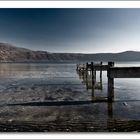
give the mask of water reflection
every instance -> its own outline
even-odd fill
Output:
[[[108,118],[111,119],[113,118],[113,103],[111,102],[107,102],[107,108],[108,114]]]
[[[87,91],[91,90],[91,99],[92,101],[96,100],[95,94],[95,90],[101,90],[102,91],[103,90],[102,75],[102,71],[100,71],[99,78],[99,82],[97,81],[96,74],[96,70],[94,76],[96,77],[91,76],[93,75],[91,71],[86,71],[88,72],[82,71],[77,71],[78,76],[79,74],[79,79],[81,79],[83,84],[87,86],[86,87]]]
[[[46,77],[44,78],[51,77],[76,77],[75,69],[74,64],[68,64],[70,65],[64,64],[55,64],[39,63],[0,63],[0,78],[19,78],[17,77],[24,78],[41,78]]]

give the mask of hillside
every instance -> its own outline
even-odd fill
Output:
[[[9,44],[5,43],[0,43],[0,62],[29,62],[34,61],[32,62],[43,61],[49,62],[52,61],[140,61],[140,52],[133,51],[129,51],[118,53],[105,53],[89,54],[71,53],[51,53],[44,51],[34,51],[24,48],[19,48]]]
[[[0,61],[28,61],[35,60],[33,61],[37,60],[48,59],[47,56],[48,58],[47,52],[40,51],[38,52],[39,51],[34,51],[24,48],[19,48],[6,43],[0,43]]]

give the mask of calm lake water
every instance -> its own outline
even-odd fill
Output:
[[[59,109],[60,111],[67,112],[64,116],[66,117],[60,119],[75,121],[76,114],[78,121],[89,121],[98,120],[97,123],[101,120],[109,117],[121,120],[135,120],[140,121],[140,109],[139,111],[140,103],[140,79],[133,78],[131,79],[115,79],[115,102],[111,104],[103,103],[95,103],[91,104],[87,101],[91,101],[93,97],[92,94],[92,90],[89,88],[87,91],[87,85],[80,76],[76,73],[76,64],[71,64],[73,63],[68,64],[64,63],[57,64],[43,63],[0,63],[0,103],[1,107],[0,110],[0,114],[10,111],[10,115],[7,115],[7,119],[9,119],[12,113],[10,108],[5,108],[4,105],[9,104],[19,103],[46,102],[50,101],[54,102],[58,101],[72,101],[70,109],[71,114],[68,115],[68,111],[67,107],[64,107],[64,102],[63,102],[61,107],[57,108],[57,112],[54,108],[46,108],[52,110],[57,113]],[[103,86],[103,90],[95,90],[95,97],[107,97],[107,77],[106,72],[103,72],[103,80],[102,84]],[[116,62],[114,66],[140,66],[140,62]],[[37,121],[44,120],[49,116],[48,114],[45,116],[36,118]],[[19,118],[25,121],[27,118],[23,115],[21,118],[21,114],[16,118],[20,117]],[[99,125],[98,131],[102,131],[102,124]],[[97,81],[99,81],[99,73],[97,73]],[[77,104],[73,101],[83,101],[83,106],[81,102],[77,102]],[[32,115],[27,119],[32,120],[33,116]],[[3,115],[0,119],[1,120],[5,119]],[[78,112],[78,114],[75,113],[75,115],[71,112]],[[30,108],[26,108],[29,112]],[[57,105],[59,106],[62,104],[61,103]],[[14,109],[17,110],[16,106]],[[32,113],[34,112],[32,108]]]
[[[79,78],[79,76],[76,71],[76,64],[62,64],[64,63],[56,64],[50,64],[40,63],[42,64],[36,63],[21,63],[23,64],[15,63],[3,63],[1,64],[0,65],[0,80],[1,78],[0,85],[0,91],[1,91],[6,88],[7,85],[15,81],[23,83],[28,83],[28,81],[35,83],[44,82],[49,85],[67,85],[76,86],[80,88],[84,86],[82,79]],[[139,90],[140,84],[140,79],[138,78],[124,78],[120,79],[115,79],[115,99],[124,100],[122,99],[132,100],[132,99],[136,100],[140,100],[140,88]],[[125,67],[134,66],[140,66],[140,62],[118,62],[120,63],[115,63],[115,66],[121,66]],[[107,88],[107,77],[106,72],[103,72],[103,89],[102,94],[104,93],[105,95]],[[97,71],[97,81],[99,81],[99,74]]]

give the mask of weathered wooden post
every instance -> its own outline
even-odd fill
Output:
[[[110,68],[114,66],[114,62],[108,62],[108,68],[107,72],[108,80],[108,101],[111,102],[114,100],[114,77],[113,79],[110,75]]]
[[[86,86],[88,92],[88,61],[86,64]]]
[[[102,91],[102,64],[104,63],[100,62],[101,67],[100,72],[100,85]]]
[[[94,98],[95,85],[95,70],[93,62],[91,62],[91,67],[92,79],[92,100],[94,100],[95,96]]]
[[[94,69],[93,68],[94,76],[94,84],[96,84],[96,71],[95,67],[93,67]]]
[[[93,62],[91,62],[91,66],[92,78],[92,82],[95,87],[96,78],[96,74]]]
[[[88,76],[88,61],[86,64],[86,80]]]
[[[101,67],[100,72],[100,81],[102,78],[102,64],[104,63],[100,62]]]

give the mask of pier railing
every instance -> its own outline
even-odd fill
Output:
[[[84,80],[86,79],[88,82],[87,78],[88,80],[88,75],[91,75],[92,83],[92,94],[94,94],[94,90],[96,89],[96,71],[99,71],[100,73],[100,82],[98,82],[100,86],[100,89],[102,89],[102,71],[107,71],[107,76],[108,80],[107,87],[108,85],[107,90],[108,88],[107,93],[108,91],[107,96],[107,101],[108,101],[112,102],[114,99],[114,78],[140,78],[140,67],[116,67],[114,66],[114,62],[107,62],[109,63],[105,65],[101,62],[97,64],[97,63],[90,62],[92,63],[88,64],[90,63],[82,64],[77,64],[77,69],[78,73],[83,74],[81,75],[85,75],[86,78]]]

